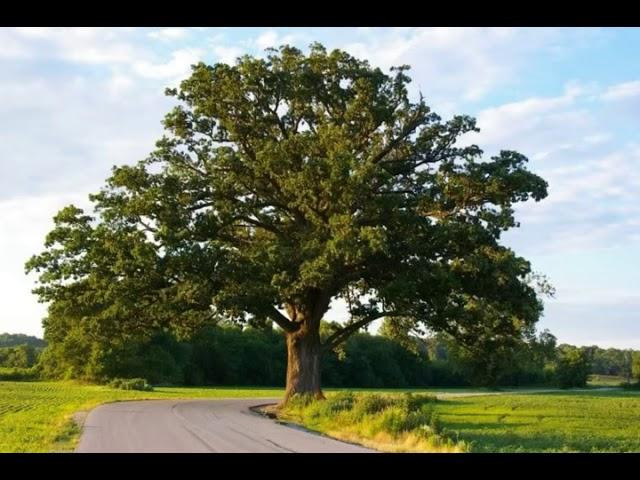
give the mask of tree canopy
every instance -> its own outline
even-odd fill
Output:
[[[240,322],[274,322],[286,333],[288,352],[287,397],[298,392],[321,395],[319,374],[321,350],[334,348],[357,330],[382,317],[409,319],[417,325],[452,334],[461,344],[475,345],[481,338],[486,349],[530,331],[542,312],[542,304],[531,281],[531,264],[500,243],[501,232],[517,226],[512,205],[529,199],[542,200],[547,194],[547,182],[527,169],[527,157],[507,149],[488,159],[477,145],[460,145],[463,135],[478,130],[474,119],[463,115],[444,121],[422,99],[409,99],[407,65],[386,72],[344,52],[313,44],[308,54],[287,45],[267,52],[266,58],[240,57],[235,64],[194,65],[192,75],[167,93],[179,103],[164,119],[165,134],[149,157],[136,164],[115,167],[102,190],[91,197],[96,209],[91,216],[71,205],[58,213],[42,253],[30,259],[26,269],[42,272],[36,293],[51,306],[45,326],[48,341],[74,333],[105,338],[126,338],[164,328],[183,332],[221,317]],[[321,341],[319,323],[334,299],[346,300],[351,318]]]

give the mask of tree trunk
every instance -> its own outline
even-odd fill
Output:
[[[287,345],[288,355],[286,385],[286,390],[283,405],[295,394],[310,394],[316,399],[324,399],[321,387],[321,347],[319,329],[313,325],[303,324],[300,329],[295,332],[287,334]]]

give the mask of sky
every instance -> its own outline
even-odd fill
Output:
[[[264,49],[286,43],[304,49],[317,40],[330,49],[339,47],[384,69],[410,64],[411,96],[423,94],[427,103],[444,118],[463,113],[476,117],[481,131],[471,139],[489,156],[503,149],[516,150],[530,158],[529,168],[549,181],[549,196],[541,202],[528,202],[516,208],[521,227],[505,234],[503,242],[531,261],[535,271],[545,274],[556,289],[555,299],[545,299],[545,313],[538,328],[547,328],[563,343],[640,349],[640,41],[640,28],[351,28],[0,28],[0,332],[42,334],[41,321],[47,309],[30,293],[36,276],[24,274],[24,262],[41,250],[55,212],[69,203],[88,208],[88,194],[98,190],[114,165],[131,164],[146,157],[162,134],[161,120],[175,102],[164,94],[165,87],[178,85],[196,61],[229,63],[242,54],[265,55]],[[327,318],[343,319],[344,308],[335,304]]]

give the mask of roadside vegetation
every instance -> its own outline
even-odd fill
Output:
[[[516,393],[489,395],[452,394],[441,396],[407,395],[355,394],[349,393],[329,394],[327,401],[310,401],[300,398],[283,408],[278,414],[282,420],[298,423],[308,428],[342,440],[355,442],[384,451],[397,452],[508,452],[512,453],[555,452],[640,452],[640,392],[569,391],[554,393]]]
[[[436,396],[410,393],[386,395],[380,394],[357,394],[350,392],[342,392],[329,396],[325,401],[315,401],[311,396],[297,396],[291,399],[278,413],[279,418],[301,424],[308,428],[341,440],[360,444],[377,450],[389,452],[435,452],[448,453],[469,451],[469,447],[465,442],[455,441],[453,436],[442,426],[436,408],[438,401]]]

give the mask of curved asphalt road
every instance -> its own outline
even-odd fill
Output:
[[[362,447],[338,441],[279,424],[272,420],[250,411],[249,407],[277,401],[277,399],[231,399],[227,400],[159,400],[119,402],[99,406],[87,416],[81,438],[76,452],[87,453],[180,453],[247,452],[270,453],[280,452],[329,453],[365,453],[374,451]]]

